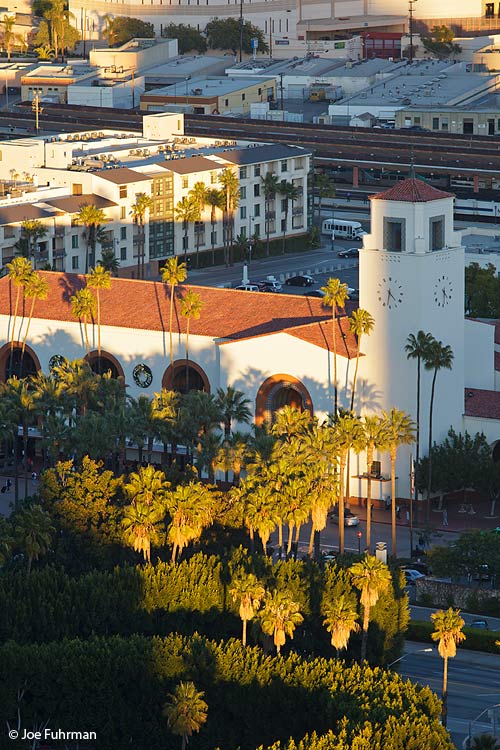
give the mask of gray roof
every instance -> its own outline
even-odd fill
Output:
[[[119,168],[107,170],[101,170],[94,173],[95,175],[118,185],[126,185],[124,184],[144,181],[149,181],[150,177],[146,176],[127,167],[119,167]]]
[[[118,205],[115,202],[100,196],[93,194],[84,194],[80,195],[75,195],[47,200],[45,202],[67,213],[78,213],[82,205],[92,205],[98,208],[105,208]]]
[[[162,167],[167,170],[183,175],[198,172],[202,172],[211,171],[224,168],[223,165],[202,156],[193,156],[174,160],[168,160],[161,162],[156,162]]]
[[[20,223],[25,220],[37,220],[52,217],[54,214],[35,205],[28,203],[20,204],[0,207],[0,225]]]
[[[299,158],[310,154],[311,152],[298,147],[279,144],[270,144],[266,145],[225,151],[219,154],[220,157],[228,161],[241,166],[276,160],[296,157]]]

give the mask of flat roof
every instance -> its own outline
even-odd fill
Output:
[[[263,85],[263,81],[261,78],[239,77],[213,77],[215,78],[195,79],[191,79],[187,81],[180,81],[165,87],[160,88],[143,94],[144,97],[165,96],[176,97],[180,98],[187,97],[191,98],[196,97],[222,96],[255,85]],[[269,78],[269,83],[275,83],[274,78]]]
[[[169,76],[173,78],[178,78],[197,73],[203,73],[205,70],[219,67],[222,74],[227,64],[227,57],[206,55],[187,56],[178,56],[159,64],[143,69],[142,74],[148,78],[158,76]]]
[[[226,151],[222,152],[219,156],[227,161],[241,166],[294,157],[298,158],[310,154],[310,151],[297,146],[291,146],[280,144],[268,144],[270,145],[254,146]]]
[[[101,170],[94,172],[95,175],[118,185],[125,185],[125,184],[143,181],[149,181],[150,177],[144,175],[127,167],[116,167],[118,168],[107,170]]]
[[[193,156],[174,160],[170,160],[156,163],[163,168],[181,175],[199,172],[212,171],[225,168],[223,167],[225,166],[203,156]]]
[[[407,23],[407,15],[357,15],[356,16],[336,18],[329,17],[304,20],[297,22],[297,28],[301,29],[325,31],[335,29],[360,29],[369,31],[369,27],[376,27],[390,25],[398,25]]]
[[[330,71],[341,69],[347,61],[347,58],[324,58],[317,56],[309,55],[302,58],[295,57],[283,60],[249,60],[232,66],[226,69],[228,74],[245,71],[250,75],[260,75],[278,76],[281,74],[288,76],[318,76],[325,75]]]
[[[78,213],[80,209],[83,205],[93,205],[99,208],[105,208],[118,205],[114,202],[96,194],[83,194],[81,195],[74,195],[52,199],[47,199],[46,203],[66,213]]]

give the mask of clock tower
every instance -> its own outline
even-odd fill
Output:
[[[454,355],[453,370],[440,370],[437,376],[433,415],[433,440],[441,442],[451,426],[461,430],[464,402],[464,253],[460,243],[460,234],[453,230],[453,195],[437,189],[412,176],[389,189],[371,197],[371,234],[364,236],[364,245],[359,257],[360,306],[370,312],[376,322],[372,333],[362,339],[361,386],[359,390],[357,409],[362,413],[377,412],[395,407],[408,413],[416,420],[416,361],[406,359],[405,346],[409,334],[422,330],[451,347]],[[427,454],[431,375],[422,366],[421,395],[420,456]],[[399,476],[397,491],[400,496],[409,496],[409,473],[408,452],[402,450],[397,472]]]

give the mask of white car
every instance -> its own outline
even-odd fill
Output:
[[[259,288],[260,287],[255,284],[247,283],[249,284],[242,284],[234,288],[237,290],[242,290],[246,291],[259,292]]]
[[[425,575],[419,571],[414,569],[404,568],[402,570],[406,578],[407,584],[415,584],[416,580],[425,577]]]

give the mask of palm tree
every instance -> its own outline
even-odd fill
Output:
[[[112,14],[107,14],[103,16],[103,20],[104,26],[102,31],[102,35],[107,42],[109,47],[111,47],[116,43],[117,33],[116,28],[114,22],[114,18]]]
[[[388,443],[387,426],[386,421],[377,415],[372,416],[365,416],[363,420],[364,438],[366,446],[367,470],[367,513],[366,536],[366,547],[371,554],[371,525],[372,503],[371,483],[372,479],[372,469],[375,450],[382,451],[387,450]]]
[[[358,452],[364,448],[364,433],[362,424],[359,418],[349,412],[338,417],[334,424],[334,432],[339,458],[339,486],[338,509],[339,531],[339,551],[342,555],[344,551],[344,516],[345,500],[349,501],[350,492],[349,485],[349,478],[344,482],[345,469],[351,449]]]
[[[206,197],[206,203],[210,208],[211,218],[210,216],[211,228],[212,265],[215,265],[215,228],[217,220],[216,210],[218,209],[224,212],[225,200],[225,196],[223,191],[212,188],[207,190]]]
[[[293,209],[293,202],[300,196],[299,188],[297,187],[291,182],[282,181],[279,185],[278,191],[284,198],[285,203],[284,214],[284,222],[282,240],[282,254],[285,254],[286,250],[286,234],[288,227],[288,220],[290,205],[291,204]]]
[[[203,306],[203,302],[200,294],[189,289],[181,300],[181,314],[186,320],[186,344],[185,348],[186,356],[186,392],[189,392],[189,343],[190,323],[191,319],[198,320],[200,317]]]
[[[138,263],[137,270],[139,279],[144,279],[145,253],[145,230],[144,223],[147,210],[151,209],[153,202],[152,198],[144,193],[141,193],[136,196],[136,201],[131,207],[131,211],[134,223],[138,226]]]
[[[264,178],[261,177],[261,182],[265,200],[265,218],[266,240],[266,256],[270,256],[270,226],[271,222],[270,213],[271,202],[274,201],[280,186],[279,178],[273,172],[267,172]]]
[[[251,417],[251,413],[248,407],[249,401],[242,392],[229,385],[226,390],[218,388],[217,392],[216,403],[221,412],[222,420],[224,427],[225,440],[229,440],[231,433],[232,423],[234,420],[240,423],[248,424]]]
[[[300,612],[300,605],[293,600],[291,592],[287,590],[281,591],[275,590],[272,592],[267,592],[265,596],[265,606],[261,614],[261,625],[263,632],[273,637],[273,641],[279,656],[281,647],[285,644],[287,636],[293,639],[295,628],[302,623],[304,618]]]
[[[53,375],[59,382],[62,394],[68,401],[70,405],[69,411],[83,416],[87,413],[92,397],[96,396],[101,382],[99,376],[95,375],[90,365],[86,360],[78,359],[73,361],[66,361],[59,365],[53,368]]]
[[[161,471],[155,469],[153,465],[148,465],[145,467],[140,466],[137,472],[132,472],[129,477],[129,481],[124,486],[124,490],[128,498],[133,502],[148,505],[152,505],[156,502],[164,502],[166,491],[171,484],[166,481],[165,474]]]
[[[477,735],[473,738],[472,743],[471,750],[499,750],[500,746],[495,737],[490,734],[484,734]]]
[[[188,195],[183,197],[175,206],[175,216],[176,220],[182,223],[184,234],[183,241],[184,261],[187,262],[188,240],[189,224],[197,220],[197,208],[191,196]]]
[[[174,256],[167,259],[165,264],[162,269],[162,282],[166,284],[170,287],[170,295],[169,338],[170,361],[171,367],[171,381],[172,387],[174,382],[174,369],[173,346],[173,307],[175,286],[184,282],[187,277],[187,267],[185,263],[179,263],[178,257]]]
[[[435,386],[438,372],[442,369],[452,370],[454,355],[452,349],[449,345],[443,345],[442,341],[433,340],[429,346],[426,359],[424,365],[426,370],[433,371],[429,412],[428,463],[427,492],[427,514],[430,510],[430,499],[432,483],[432,454],[433,420],[433,414],[435,390]]]
[[[193,682],[180,682],[173,694],[169,694],[170,701],[163,707],[163,714],[167,719],[168,725],[174,734],[181,736],[182,739],[181,750],[185,750],[190,737],[194,732],[198,732],[207,719],[208,704],[203,700],[204,693],[197,691]]]
[[[16,22],[16,15],[11,16],[4,14],[3,18],[2,23],[4,27],[3,42],[4,47],[7,52],[8,60],[10,63],[12,47],[14,42],[15,36],[13,30],[14,26]]]
[[[172,545],[172,563],[176,562],[178,556],[189,543],[200,538],[203,531],[211,522],[213,518],[214,500],[213,494],[208,487],[199,483],[191,482],[187,485],[179,485],[175,491],[167,493],[166,500],[166,506],[171,520],[167,527],[167,542]]]
[[[339,651],[347,648],[348,642],[352,633],[358,632],[360,627],[357,621],[358,615],[352,596],[345,594],[341,594],[332,602],[328,602],[323,609],[324,618],[323,622],[327,630],[331,635],[331,644],[336,650],[338,658]]]
[[[83,323],[85,344],[87,350],[87,354],[90,354],[90,344],[88,336],[88,324],[95,312],[96,306],[96,299],[88,287],[84,289],[78,290],[70,299],[72,314]]]
[[[11,338],[10,342],[11,348],[9,367],[9,376],[12,375],[13,355],[15,336],[15,329],[19,305],[20,296],[22,291],[24,295],[26,285],[33,272],[33,268],[31,262],[27,259],[23,257],[15,257],[11,262],[7,264],[8,274],[9,280],[17,289],[12,321]]]
[[[338,409],[337,367],[337,348],[336,339],[337,317],[337,311],[338,307],[344,308],[346,300],[348,299],[348,285],[339,281],[341,280],[334,278],[330,278],[325,286],[320,289],[324,292],[323,304],[328,307],[332,307],[332,333],[334,364],[334,411],[333,416],[336,416]]]
[[[318,220],[321,225],[322,205],[323,198],[331,198],[335,197],[336,193],[335,187],[331,182],[329,177],[323,172],[314,175],[313,180],[314,190],[318,196]]]
[[[17,424],[21,424],[22,428],[23,452],[23,469],[25,477],[24,494],[28,496],[28,444],[30,420],[38,413],[37,394],[30,381],[26,379],[19,379],[15,377],[10,377],[2,386],[0,393],[6,401],[13,416]],[[16,433],[15,446],[15,455],[14,459],[17,464],[17,435]]]
[[[239,204],[240,198],[240,191],[239,180],[235,172],[226,167],[218,176],[218,180],[222,187],[222,191],[224,198],[224,222],[225,226],[224,237],[224,258],[226,266],[232,265],[232,261],[231,250],[233,242],[234,230],[234,213]]]
[[[313,421],[308,410],[301,411],[288,405],[276,411],[275,418],[271,430],[272,435],[280,438],[286,442],[290,442],[294,437],[301,436],[305,436],[311,433],[313,426]]]
[[[25,286],[25,296],[31,300],[29,315],[22,346],[21,362],[23,360],[27,339],[36,301],[46,299],[49,291],[49,286],[47,281],[34,271],[28,279]]]
[[[85,274],[87,274],[90,266],[94,266],[95,262],[95,253],[96,247],[99,237],[99,231],[102,224],[107,220],[103,210],[91,204],[85,204],[80,207],[79,211],[74,220],[77,225],[81,225],[85,227],[84,232],[86,256],[85,257]]]
[[[42,222],[36,219],[25,219],[21,225],[21,232],[20,237],[15,246],[21,253],[30,259],[33,258],[33,265],[36,269],[36,251],[38,241],[44,237],[47,233],[47,229]]]
[[[195,232],[196,252],[196,267],[199,267],[199,250],[201,229],[204,229],[204,225],[202,221],[203,213],[207,204],[207,198],[208,190],[206,185],[202,182],[198,180],[188,194],[193,204],[194,210]]]
[[[362,336],[370,334],[374,328],[375,320],[367,310],[359,308],[353,311],[351,318],[349,320],[349,326],[350,330],[357,338],[357,346],[356,363],[352,387],[351,402],[350,404],[351,412],[354,408],[355,391],[356,387]]]
[[[239,615],[243,623],[242,638],[242,644],[246,647],[247,639],[247,622],[252,619],[259,608],[265,594],[264,588],[253,573],[233,577],[229,591],[234,603],[239,602]]]
[[[143,502],[135,502],[125,508],[121,524],[125,543],[133,547],[135,551],[142,554],[145,562],[150,564],[151,558],[151,545],[158,543],[160,526],[164,518],[164,508],[158,503],[147,504]]]
[[[102,265],[98,265],[92,269],[87,280],[88,287],[96,289],[97,309],[98,348],[98,357],[101,358],[101,316],[100,293],[100,289],[109,289],[111,286],[111,275],[109,271],[106,271]]]
[[[382,412],[382,418],[385,423],[385,428],[387,432],[387,447],[390,453],[391,475],[391,515],[392,537],[392,557],[397,558],[396,531],[396,461],[398,448],[402,445],[408,445],[415,441],[415,426],[409,415],[404,412],[393,407],[390,412]]]
[[[100,265],[107,271],[116,276],[118,271],[120,267],[120,262],[111,248],[104,248],[101,254],[101,258],[98,263]]]
[[[387,566],[375,557],[367,554],[364,559],[353,564],[349,570],[354,587],[361,592],[360,601],[363,608],[363,632],[361,650],[361,662],[365,662],[366,656],[367,640],[370,617],[371,607],[375,605],[381,594],[385,593],[391,583],[391,575]]]
[[[454,610],[451,606],[447,611],[439,610],[431,615],[431,620],[433,621],[435,629],[431,634],[432,639],[438,643],[438,651],[443,660],[443,678],[442,701],[442,723],[445,728],[447,724],[447,693],[448,671],[448,659],[456,656],[456,651],[457,645],[464,641],[466,637],[462,630],[466,623],[460,615],[460,610]]]
[[[418,466],[420,457],[420,429],[421,421],[420,417],[421,405],[421,364],[426,362],[430,345],[435,340],[431,333],[426,333],[422,330],[419,330],[416,335],[410,333],[406,340],[405,351],[408,359],[416,360],[417,364],[417,382],[416,405],[416,437],[415,460],[415,466]],[[415,485],[415,500],[418,500],[418,491]]]
[[[46,554],[49,549],[55,530],[52,524],[50,514],[39,505],[35,504],[24,508],[16,513],[13,519],[14,533],[14,537],[16,545],[25,554],[27,562],[27,574],[29,577],[31,570],[33,561],[37,561],[42,556]]]

